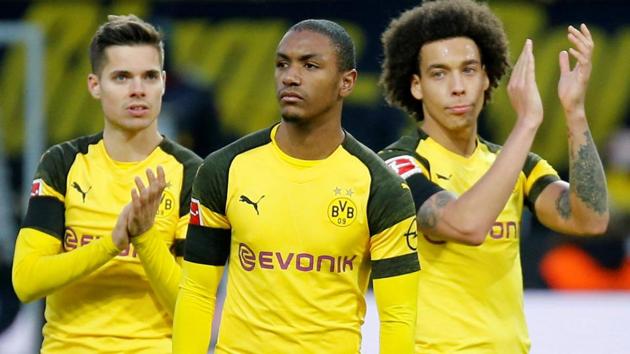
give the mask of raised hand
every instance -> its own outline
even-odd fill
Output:
[[[130,237],[134,237],[143,233],[150,229],[154,222],[160,203],[162,194],[166,186],[165,174],[162,166],[157,166],[157,178],[151,169],[147,169],[146,173],[149,185],[145,187],[140,177],[135,177],[135,181],[137,188],[134,188],[131,193],[132,200],[130,204],[130,209],[127,227]]]
[[[120,213],[115,226],[112,232],[112,238],[113,242],[118,249],[123,250],[127,248],[129,244],[129,235],[127,227],[131,205],[132,204],[127,204]]]
[[[540,94],[536,83],[535,74],[535,62],[533,52],[533,44],[531,39],[527,39],[516,63],[513,68],[507,88],[508,95],[519,120],[532,126],[537,127],[542,123],[543,117],[543,106]]]
[[[590,78],[592,67],[592,61],[591,61],[594,45],[594,43],[590,32],[585,24],[582,23],[579,30],[572,26],[568,26],[568,32],[567,37],[574,47],[570,48],[568,51],[561,51],[559,55],[560,75],[560,79],[558,85],[558,96],[565,111],[569,112],[573,112],[577,110],[584,110],[584,104],[588,82]],[[571,70],[569,59],[569,54],[577,60],[575,66]]]

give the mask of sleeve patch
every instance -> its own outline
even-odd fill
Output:
[[[190,224],[195,225],[202,225],[202,220],[200,212],[201,212],[201,208],[199,206],[199,200],[194,198],[191,198],[190,211]]]
[[[37,196],[41,196],[43,188],[42,189],[43,183],[43,181],[40,177],[39,179],[35,179],[32,183],[32,185],[30,195],[32,197]]]
[[[385,163],[400,176],[405,179],[413,175],[423,173],[421,169],[419,164],[414,157],[407,155],[401,155],[386,160]]]

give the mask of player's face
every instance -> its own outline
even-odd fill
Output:
[[[479,49],[473,40],[465,37],[457,37],[424,44],[420,50],[420,75],[414,75],[411,84],[411,91],[416,99],[422,100],[425,120],[425,124],[437,125],[447,132],[452,132],[476,126],[477,119],[484,103],[484,92],[489,88],[489,80],[482,64]]]
[[[279,102],[282,116],[285,121],[292,122],[301,122],[310,121],[329,116],[328,113],[338,111],[340,117],[341,100],[350,93],[356,77],[356,71],[352,70],[345,73],[339,71],[336,52],[329,38],[321,34],[305,30],[297,32],[291,31],[284,36],[277,49],[275,76],[277,98]]]
[[[105,118],[105,129],[113,129],[128,132],[136,132],[146,129],[157,129],[156,119],[161,109],[162,98],[165,87],[165,74],[160,64],[160,53],[156,48],[150,45],[139,45],[135,46],[111,46],[105,49],[106,60],[99,75],[93,74],[88,75],[88,87],[93,97],[100,100]]]

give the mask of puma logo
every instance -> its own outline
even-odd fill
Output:
[[[258,204],[265,196],[266,195],[262,195],[258,200],[259,201],[254,202],[244,195],[241,195],[239,201],[248,204],[252,205],[258,215],[259,215]]]
[[[81,193],[83,203],[85,203],[85,199],[88,192],[91,190],[92,186],[91,186],[85,191],[83,191],[81,187],[77,182],[73,182],[72,185],[72,187],[80,193]]]
[[[444,176],[439,174],[436,174],[438,178],[438,179],[449,180],[450,180],[450,179],[452,176],[452,174],[451,174],[447,177]]]

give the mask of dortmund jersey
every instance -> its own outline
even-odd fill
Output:
[[[389,170],[379,158],[347,133],[343,143],[328,157],[322,160],[302,160],[290,157],[281,151],[273,139],[276,127],[252,134],[210,155],[201,166],[194,183],[191,216],[185,259],[190,262],[212,264],[216,251],[208,248],[218,230],[228,230],[230,234],[228,269],[227,295],[223,309],[216,353],[325,353],[358,353],[361,341],[360,330],[366,310],[364,298],[370,274],[376,279],[406,274],[420,270],[416,251],[416,226],[413,202],[405,182]],[[190,255],[188,250],[209,250],[205,253],[197,251]]]
[[[166,138],[159,145],[147,158],[139,162],[118,162],[111,159],[107,154],[101,134],[80,138],[54,146],[43,155],[32,188],[31,199],[48,200],[47,208],[36,207],[41,204],[31,203],[25,226],[43,231],[59,239],[59,252],[72,252],[111,232],[123,207],[131,201],[130,191],[135,188],[134,177],[140,175],[147,186],[145,170],[160,165],[164,168],[167,182],[155,221],[158,234],[174,253],[176,249],[183,250],[183,241],[187,227],[192,179],[201,159],[194,154]],[[43,353],[170,353],[172,320],[153,292],[134,247],[130,244],[127,249],[92,273],[57,290],[46,297]],[[67,272],[72,272],[72,264],[68,264]]]
[[[521,220],[523,205],[533,206],[540,192],[549,184],[559,179],[555,170],[537,155],[529,153],[523,169],[505,206],[487,235],[483,244],[475,247],[431,238],[427,235],[420,236],[418,242],[419,255],[424,268],[420,275],[418,295],[416,353],[449,353],[458,352],[481,353],[526,353],[530,346],[523,309],[522,275],[519,251]],[[470,157],[464,157],[448,150],[421,131],[418,136],[402,138],[381,153],[382,157],[390,162],[400,160],[402,155],[411,160],[410,165],[416,166],[431,180],[446,190],[461,194],[468,190],[485,174],[497,157],[500,147],[478,138],[475,150]]]

